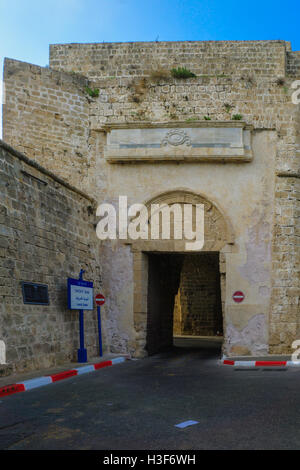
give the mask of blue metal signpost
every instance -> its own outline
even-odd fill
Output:
[[[77,279],[68,278],[68,309],[74,309],[79,310],[79,325],[80,347],[78,350],[78,362],[83,363],[87,362],[87,351],[84,347],[84,310],[93,310],[93,283],[88,281],[84,281],[82,277],[84,272],[81,268],[78,281]]]
[[[87,362],[87,351],[84,347],[84,315],[83,310],[80,310],[79,313],[79,318],[80,338],[80,347],[78,350],[78,361],[79,363],[83,363]]]
[[[99,340],[99,354],[101,358],[103,354],[102,347],[102,341],[101,322],[101,304],[102,306],[105,302],[105,298],[104,295],[100,294],[97,294],[95,298],[95,300],[97,307],[98,328]]]
[[[102,340],[101,323],[101,307],[99,306],[97,306],[97,310],[98,324],[99,344],[99,355],[101,358],[103,354],[102,347]]]

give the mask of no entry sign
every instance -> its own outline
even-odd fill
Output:
[[[105,303],[105,299],[104,295],[100,294],[97,294],[95,298],[95,301],[97,306],[101,306]]]
[[[236,293],[235,291],[232,297],[233,299],[236,303],[241,303],[244,299],[245,298],[245,294],[241,291],[236,291]]]

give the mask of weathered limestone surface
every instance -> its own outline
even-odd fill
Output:
[[[79,188],[83,188],[89,167],[88,145],[89,131],[89,103],[83,88],[88,84],[88,80],[73,74],[67,74],[9,59],[7,58],[4,73],[7,101],[3,108],[3,140],[52,171],[70,181]]]
[[[205,42],[179,42],[51,45],[50,50],[50,70],[6,59],[4,74],[7,92],[7,103],[4,108],[4,137],[6,141],[95,198],[98,203],[105,201],[117,205],[119,195],[128,195],[128,203],[147,202],[168,192],[181,202],[181,191],[187,191],[216,205],[231,226],[235,238],[221,248],[221,276],[225,339],[224,350],[226,354],[290,353],[292,341],[300,337],[299,288],[299,239],[300,232],[299,199],[300,106],[292,103],[292,83],[300,77],[299,52],[292,52],[290,44],[284,41],[209,41]],[[105,267],[103,274],[103,287],[108,300],[107,333],[111,351],[141,354],[145,344],[145,306],[147,302],[147,252],[164,249],[147,243],[139,247],[107,242],[102,247],[101,261]],[[224,122],[233,128],[237,122],[230,120],[234,114],[242,114],[242,120],[251,131],[251,157],[248,162],[220,161],[200,160],[173,161],[179,147],[168,144],[165,159],[155,162],[150,149],[129,149],[131,163],[118,163],[118,150],[110,147],[109,136],[114,128],[135,129],[159,128],[162,134],[170,129],[195,128],[220,126]],[[170,78],[170,68],[186,65],[197,77],[184,80]],[[232,294],[235,289],[243,289],[247,297],[241,305],[234,304]],[[85,90],[86,83],[91,89],[99,88],[99,97],[91,98]],[[114,159],[113,165],[106,157],[109,149]],[[176,248],[171,243],[166,251],[175,252]],[[154,144],[143,139],[134,144]],[[144,154],[148,162],[136,162]],[[184,156],[190,151],[185,141]]]
[[[294,52],[290,51],[292,52],[287,52],[287,73],[293,75],[300,77],[300,52],[298,51]]]
[[[142,76],[153,69],[158,67],[167,68],[182,66],[187,67],[197,75],[217,74],[222,75],[228,73],[238,75],[253,72],[257,75],[272,76],[282,73],[285,63],[285,51],[290,49],[290,44],[282,41],[184,41],[182,42],[156,42],[120,43],[70,44],[56,44],[50,46],[50,67],[60,70],[80,72],[94,80],[101,78]]]
[[[78,325],[78,311],[67,310],[67,277],[77,277],[81,268],[86,270],[84,278],[95,282],[95,287],[99,289],[101,278],[99,256],[99,242],[96,238],[94,229],[93,200],[57,178],[0,141],[0,318],[0,339],[6,343],[6,361],[10,368],[10,372],[48,367],[76,358],[79,340]],[[23,304],[21,281],[48,284],[50,305],[46,306]],[[85,338],[88,355],[97,356],[97,322],[96,311],[88,311],[85,316]]]

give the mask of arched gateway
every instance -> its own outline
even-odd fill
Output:
[[[132,243],[133,258],[134,296],[133,306],[134,314],[134,325],[136,333],[136,356],[155,353],[171,345],[173,340],[173,333],[192,334],[204,336],[213,336],[217,334],[222,334],[223,328],[222,310],[224,312],[226,262],[225,253],[230,252],[234,241],[234,234],[230,223],[216,203],[202,195],[183,189],[179,189],[158,195],[145,203],[150,213],[150,205],[155,204],[172,206],[174,204],[184,205],[189,204],[195,208],[197,204],[204,204],[204,245],[201,251],[186,251],[186,240],[174,240],[171,223],[171,240],[138,240]]]

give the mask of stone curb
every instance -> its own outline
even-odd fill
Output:
[[[300,367],[300,361],[242,361],[238,361],[227,359],[223,359],[220,361],[221,365],[232,366],[236,369],[240,369],[267,368],[277,368],[283,370],[289,367]]]
[[[62,372],[48,376],[44,376],[28,380],[18,383],[5,386],[0,388],[0,397],[11,395],[16,393],[23,392],[37,388],[56,382],[75,376],[81,375],[87,373],[94,372],[94,371],[120,363],[125,362],[126,358],[124,357],[113,358],[113,359],[90,365],[84,366],[70,370]]]

